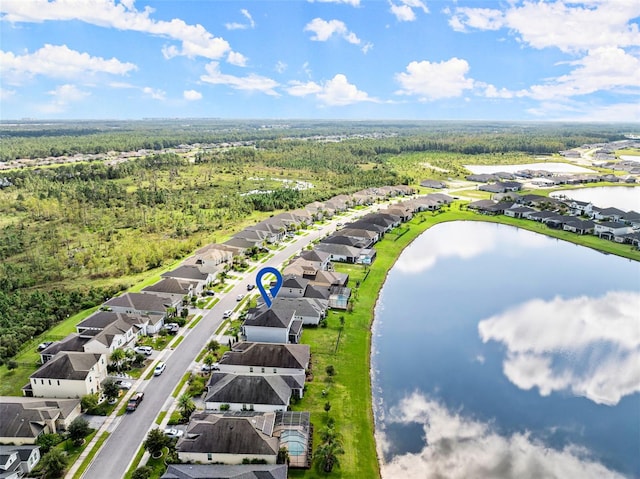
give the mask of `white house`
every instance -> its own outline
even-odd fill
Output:
[[[633,228],[625,223],[612,221],[604,221],[599,223],[595,223],[594,228],[594,234],[602,238],[609,239],[614,239],[623,235],[628,234],[633,232]]]
[[[299,342],[299,336],[292,338],[291,335],[296,335],[297,325],[294,325],[294,321],[293,312],[278,312],[272,309],[263,309],[251,309],[242,326],[243,335],[247,341],[254,342],[285,343],[292,342],[296,343]]]
[[[305,344],[282,344],[247,342],[238,342],[233,345],[231,350],[224,353],[218,364],[220,371],[226,373],[266,375],[272,374],[287,375],[304,375],[309,366],[310,356],[310,346]]]
[[[25,395],[36,397],[65,398],[80,398],[85,395],[100,392],[101,384],[107,377],[107,359],[106,354],[99,354],[79,352],[60,352],[30,376],[30,382],[24,391]]]
[[[20,478],[32,471],[40,459],[40,448],[36,445],[0,445],[0,477],[6,479],[15,477]]]

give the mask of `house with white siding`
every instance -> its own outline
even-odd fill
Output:
[[[33,397],[60,398],[80,398],[85,395],[97,393],[101,390],[101,385],[107,376],[107,359],[106,354],[99,354],[79,352],[60,352],[31,375],[29,384],[23,388],[23,392],[26,396]]]
[[[246,318],[242,326],[242,334],[247,341],[254,342],[283,343],[298,343],[301,331],[302,321],[298,320],[294,320],[294,311],[276,311],[272,309],[254,308],[249,310]]]

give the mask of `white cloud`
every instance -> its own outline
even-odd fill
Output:
[[[185,90],[183,93],[183,98],[186,100],[190,101],[194,101],[202,99],[202,94],[199,92],[195,90]]]
[[[135,10],[133,0],[117,4],[112,0],[94,0],[90,2],[83,0],[3,0],[0,10],[3,14],[3,20],[15,23],[27,22],[66,21],[76,20],[106,28],[147,33],[164,37],[180,42],[180,49],[174,45],[162,49],[166,59],[179,55],[191,58],[200,56],[211,59],[221,59],[230,49],[228,42],[211,34],[200,24],[190,25],[178,18],[167,21],[155,20],[150,17],[154,10],[148,6],[142,11]]]
[[[0,101],[6,101],[10,99],[15,95],[16,91],[14,90],[9,89],[1,87],[0,88]]]
[[[240,23],[236,22],[230,23],[226,23],[225,26],[228,30],[251,29],[255,28],[255,22],[252,17],[248,10],[244,9],[241,9],[241,14],[247,19],[247,23]]]
[[[17,55],[11,52],[0,51],[0,60],[3,70],[3,76],[11,81],[19,81],[38,75],[56,78],[75,78],[102,73],[113,75],[124,75],[138,68],[134,64],[121,62],[115,58],[107,59],[72,50],[65,45],[55,45],[45,44],[42,48],[32,53]]]
[[[421,101],[435,100],[462,96],[466,90],[474,88],[474,81],[466,76],[469,70],[469,65],[465,59],[452,58],[448,60],[436,63],[432,63],[428,61],[412,61],[406,68],[406,72],[396,73],[395,78],[400,84],[402,88],[395,93],[399,94],[419,96]]]
[[[352,32],[349,31],[344,22],[335,19],[327,21],[320,18],[315,18],[304,27],[304,31],[309,31],[315,34],[311,38],[311,40],[318,41],[326,41],[334,35],[340,36],[348,42],[352,44],[360,44],[361,40]]]
[[[46,92],[53,97],[53,100],[49,103],[39,106],[39,110],[43,113],[52,114],[65,112],[70,104],[79,102],[90,95],[90,93],[79,89],[78,87],[72,84],[65,84],[57,87],[53,90]]]
[[[237,52],[232,51],[228,53],[227,59],[228,63],[232,64],[232,65],[244,67],[247,63],[247,58],[243,55]]]
[[[470,29],[491,30],[507,28],[524,43],[539,49],[551,47],[567,52],[583,52],[594,48],[615,46],[622,47],[635,47],[640,44],[640,30],[634,21],[640,14],[640,3],[626,0],[591,0],[582,4],[560,1],[538,2],[525,1],[521,5],[511,2],[505,10],[460,7],[455,9],[449,24],[456,30],[463,31]]]
[[[283,73],[285,72],[287,68],[287,64],[282,61],[278,61],[275,66],[275,70],[279,73]]]
[[[533,300],[480,322],[478,328],[481,339],[485,342],[493,340],[503,343],[508,351],[503,366],[504,373],[515,385],[526,390],[537,387],[542,395],[548,395],[553,392],[568,390],[576,395],[583,396],[599,404],[615,405],[625,396],[640,391],[640,328],[638,324],[638,312],[640,308],[640,293],[630,292],[611,292],[600,298],[579,297],[570,299],[556,298],[550,301]]]
[[[200,77],[201,81],[208,83],[215,84],[226,85],[238,90],[247,91],[251,92],[255,91],[267,94],[273,96],[280,96],[274,89],[278,86],[278,83],[270,78],[254,74],[243,77],[233,76],[235,75],[224,74],[220,71],[218,62],[210,62],[205,68],[207,74]]]
[[[293,96],[304,96],[312,94],[320,101],[325,104],[331,106],[343,106],[361,102],[379,102],[379,100],[369,97],[367,93],[359,90],[355,85],[349,83],[347,77],[342,74],[336,74],[333,79],[326,81],[321,85],[314,82],[303,83],[294,81],[290,83],[287,92]]]
[[[143,93],[153,99],[158,100],[165,100],[166,96],[166,92],[162,90],[153,88],[151,87],[144,87],[141,89]]]
[[[424,13],[428,13],[429,11],[426,5],[420,0],[402,0],[397,4],[390,0],[389,1],[391,13],[395,16],[398,21],[407,22],[415,21],[417,17],[414,9],[421,9]]]
[[[544,84],[531,86],[526,92],[527,96],[540,100],[562,99],[564,98],[590,94],[599,91],[606,91],[627,89],[626,93],[636,95],[640,94],[640,58],[632,56],[620,48],[608,47],[604,47],[591,50],[585,57],[569,63],[575,68],[568,74],[553,79]]]
[[[425,445],[420,452],[397,455],[388,463],[381,466],[382,477],[386,479],[442,479],[494,478],[509,479],[565,478],[597,479],[620,479],[624,477],[593,460],[585,448],[569,444],[561,450],[553,449],[533,438],[527,433],[516,433],[510,436],[503,436],[494,431],[491,426],[449,410],[439,403],[419,393],[414,393],[401,401],[391,412],[390,421],[402,424],[417,423],[423,426]],[[380,446],[389,445],[383,431],[378,438]]]

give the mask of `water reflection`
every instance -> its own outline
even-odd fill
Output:
[[[503,372],[515,385],[526,390],[537,386],[541,395],[546,396],[555,391],[569,390],[574,394],[586,397],[599,404],[616,405],[623,396],[640,391],[640,328],[638,324],[640,305],[640,292],[611,292],[600,298],[580,297],[568,299],[557,297],[550,301],[535,299],[480,322],[477,329],[484,343],[493,340],[503,343],[506,348],[506,358],[503,364]]]
[[[624,211],[640,211],[640,187],[628,186],[615,186],[613,187],[599,187],[575,189],[556,192],[550,194],[550,196],[555,197],[565,196],[575,200],[590,202],[594,205],[601,208],[615,207]]]
[[[416,423],[422,426],[425,440],[423,448],[419,452],[399,455],[382,467],[382,475],[386,478],[421,479],[430,478],[464,479],[473,478],[535,479],[546,478],[616,479],[625,477],[593,460],[586,449],[571,443],[559,450],[550,449],[540,441],[533,438],[528,432],[516,433],[508,436],[499,434],[490,423],[481,422],[462,411],[452,411],[437,401],[420,392],[414,392],[401,400],[391,411],[388,422],[404,424]],[[383,430],[379,435],[379,442],[383,448],[389,446]]]

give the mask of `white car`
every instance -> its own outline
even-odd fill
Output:
[[[223,319],[227,319],[231,317],[233,313],[233,311],[231,310],[226,310],[223,314]]]
[[[172,438],[178,438],[182,436],[183,436],[184,432],[185,431],[173,428],[168,428],[164,429],[164,434],[169,437]]]
[[[134,349],[135,352],[138,353],[146,355],[151,355],[153,350],[153,348],[149,346],[136,346]]]
[[[243,294],[239,294],[236,299],[238,302],[243,300],[241,299],[244,299],[245,295]]]
[[[156,366],[154,370],[154,376],[158,376],[162,374],[162,373],[166,368],[166,363],[162,362],[159,362]]]
[[[118,388],[127,390],[131,389],[132,385],[132,383],[127,381],[122,380],[118,380],[114,383],[118,386]]]

